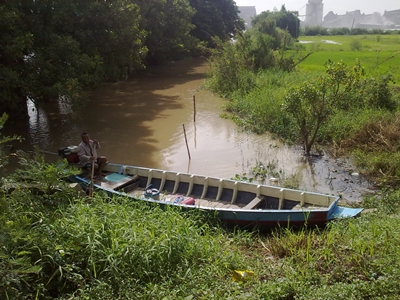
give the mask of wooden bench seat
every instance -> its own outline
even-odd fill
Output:
[[[241,209],[252,209],[254,208],[261,203],[264,199],[264,197],[257,197],[255,198],[245,206]]]

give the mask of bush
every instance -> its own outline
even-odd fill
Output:
[[[329,35],[329,33],[328,28],[326,28],[319,26],[312,27],[308,26],[307,26],[303,29],[302,34],[302,35],[307,36],[315,36],[319,35],[324,36]]]
[[[360,40],[358,39],[352,39],[350,42],[350,49],[353,51],[358,51],[362,50],[362,44]]]
[[[349,35],[350,33],[350,29],[347,27],[344,27],[340,28],[333,28],[329,29],[329,34],[333,36],[336,35]]]

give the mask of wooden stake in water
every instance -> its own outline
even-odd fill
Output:
[[[190,161],[191,157],[188,145],[187,139],[186,132],[184,124],[182,124],[184,133],[185,140],[188,154],[189,159]]]
[[[194,123],[196,120],[196,108],[195,95],[193,95],[193,99],[194,111]]]

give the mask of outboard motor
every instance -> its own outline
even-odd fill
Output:
[[[61,148],[58,149],[58,153],[62,158],[66,158],[67,159],[69,163],[75,164],[79,163],[78,148],[77,146],[71,146],[67,147]]]

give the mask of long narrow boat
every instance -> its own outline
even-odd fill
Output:
[[[196,209],[206,212],[213,212],[218,219],[230,225],[245,227],[271,228],[278,225],[298,227],[307,224],[307,226],[324,226],[328,221],[339,218],[355,217],[361,213],[362,208],[348,208],[337,205],[341,197],[330,195],[245,182],[164,170],[109,163],[104,170],[107,175],[93,182],[94,189],[102,190],[111,195],[124,195],[136,200],[157,203],[163,208],[167,206],[179,206],[187,210]],[[74,176],[73,180],[86,188],[90,185],[90,174]]]

